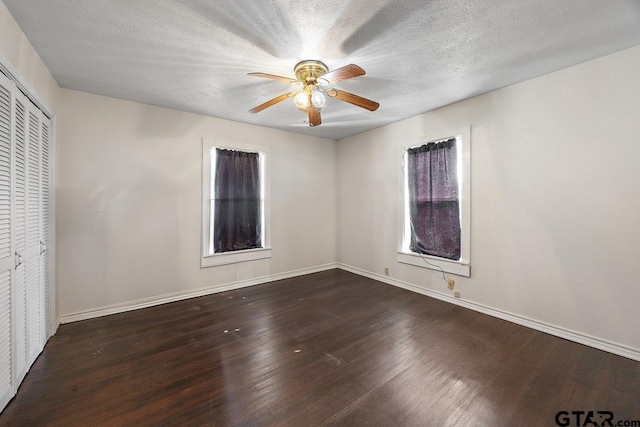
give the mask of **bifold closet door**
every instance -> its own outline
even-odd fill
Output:
[[[42,285],[41,262],[42,248],[40,236],[41,229],[40,210],[40,184],[41,180],[40,171],[41,112],[33,104],[29,103],[27,119],[26,164],[26,278],[27,312],[28,358],[28,364],[31,365],[43,348],[46,334],[42,327],[47,322],[44,318],[44,294]]]
[[[27,128],[27,109],[30,102],[20,91],[16,91],[14,98],[13,157],[13,250],[15,258],[14,270],[12,282],[13,290],[13,350],[14,384],[20,384],[27,372],[29,367],[27,329],[27,299],[26,276],[26,154]]]
[[[12,82],[0,73],[0,408],[3,408],[13,395],[12,372],[12,291],[11,283],[13,264],[13,258],[11,250],[11,208],[12,204],[11,183],[12,174],[11,169],[12,105]]]
[[[0,73],[0,411],[4,408],[14,394],[30,367],[42,350],[49,335],[52,302],[49,253],[50,227],[50,163],[51,121],[4,74]]]
[[[50,158],[49,154],[51,125],[51,120],[41,113],[41,134],[40,157],[40,284],[42,301],[41,302],[41,323],[40,328],[42,335],[42,345],[43,347],[49,337],[49,321],[52,317],[51,310],[51,295],[49,247],[50,237],[49,205],[50,201]]]

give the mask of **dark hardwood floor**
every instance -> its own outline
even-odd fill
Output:
[[[616,420],[640,420],[640,363],[555,337],[340,270],[330,271],[61,326],[32,368],[15,398],[0,416],[0,426],[100,426],[161,425],[256,426],[265,425],[306,426],[323,425],[424,426],[554,426],[557,411],[612,411]]]

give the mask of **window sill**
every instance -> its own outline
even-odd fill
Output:
[[[271,258],[271,247],[264,248],[252,249],[234,252],[223,253],[204,256],[201,260],[201,268],[211,267],[223,265],[243,262],[269,258]]]
[[[421,255],[413,253],[398,252],[398,262],[412,265],[437,271],[440,271],[439,266],[446,273],[448,273],[466,277],[470,277],[470,265],[468,261],[456,261],[425,255]],[[426,260],[433,265],[429,265],[425,260]]]

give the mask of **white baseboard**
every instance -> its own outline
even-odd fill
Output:
[[[110,315],[187,299],[217,293],[238,289],[270,282],[309,274],[323,271],[338,268],[338,263],[331,263],[322,265],[285,272],[262,277],[233,282],[199,289],[165,294],[158,296],[126,302],[60,316],[59,322],[63,324]]]
[[[153,306],[251,286],[337,268],[411,291],[431,297],[527,327],[565,339],[628,358],[633,360],[640,361],[640,350],[574,331],[476,303],[452,297],[443,293],[423,288],[403,281],[348,265],[340,263],[329,263],[323,265],[295,270],[287,272],[210,287],[193,290],[167,294],[70,314],[61,316],[57,321],[57,325],[140,309]]]
[[[640,350],[560,327],[476,303],[453,297],[433,290],[425,289],[403,281],[344,264],[338,262],[338,268],[385,283],[418,293],[460,306],[530,328],[562,338],[634,360],[640,361]]]

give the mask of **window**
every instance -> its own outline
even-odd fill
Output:
[[[272,255],[269,243],[269,179],[267,163],[268,159],[267,148],[238,144],[214,144],[203,140],[203,241],[201,266],[206,267],[268,258]]]
[[[444,133],[434,138],[422,138],[419,144],[403,149],[402,168],[402,205],[400,209],[403,218],[398,257],[399,262],[438,270],[442,268],[445,272],[466,276],[470,276],[470,151],[469,146],[470,130],[467,128],[458,132]]]

